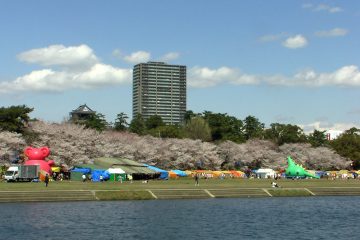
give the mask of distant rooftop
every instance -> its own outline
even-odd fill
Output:
[[[167,63],[163,62],[151,61],[146,62],[148,63],[155,64],[163,64],[163,65]]]
[[[82,105],[81,105],[76,109],[71,112],[73,113],[94,113],[96,112],[91,109],[85,104],[84,104]]]
[[[70,112],[70,120],[76,122],[82,121],[86,120],[94,114],[96,114],[96,111],[94,111],[85,104],[84,104],[82,105],[81,105],[76,109]]]

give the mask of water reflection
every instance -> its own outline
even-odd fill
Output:
[[[309,239],[339,238],[344,239],[355,239],[353,228],[354,224],[360,220],[359,215],[360,211],[356,207],[360,197],[321,197],[315,198],[216,199],[194,200],[178,200],[95,202],[39,203],[0,204],[1,219],[0,224],[1,239],[37,239],[41,238],[50,239],[98,239],[102,238],[111,239],[125,238],[130,239],[268,239],[284,238]]]

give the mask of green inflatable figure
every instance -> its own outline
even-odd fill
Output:
[[[318,179],[319,177],[312,174],[311,174],[307,171],[301,166],[300,165],[295,163],[290,156],[287,158],[288,162],[288,166],[285,172],[286,173],[286,177],[294,178],[298,177],[299,178],[305,178],[307,177],[316,178]]]

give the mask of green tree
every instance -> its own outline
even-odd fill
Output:
[[[360,129],[354,128],[350,128],[352,129],[347,130],[336,139],[331,141],[330,142],[331,147],[340,155],[347,158],[351,159],[353,162],[353,168],[356,169],[360,169]]]
[[[325,132],[327,131],[322,131],[314,130],[314,132],[309,135],[308,140],[310,144],[314,147],[326,146],[328,144],[328,140],[327,140]]]
[[[264,138],[268,140],[271,140],[277,143],[278,143],[284,127],[284,124],[276,123],[272,123],[271,125],[270,123],[270,128],[265,129],[264,132]]]
[[[95,114],[91,114],[87,119],[83,121],[83,125],[84,124],[86,128],[90,128],[95,129],[99,131],[101,131],[105,130],[108,126],[108,124],[106,120],[104,115],[100,113],[93,113]]]
[[[208,123],[211,130],[212,139],[213,141],[228,140],[236,142],[244,142],[245,139],[242,131],[243,129],[243,122],[240,120],[232,116],[228,116],[225,112],[225,114],[217,113],[213,113],[209,111],[205,111],[203,114],[204,118]]]
[[[164,126],[160,126],[156,128],[154,128],[148,131],[149,134],[155,137],[168,138],[183,138],[183,132],[181,128],[179,126],[175,125],[166,125]]]
[[[191,110],[189,110],[185,112],[184,117],[184,122],[186,123],[191,120],[191,118],[195,117],[197,115]]]
[[[150,116],[145,122],[146,127],[148,130],[153,129],[158,127],[163,126],[165,125],[161,117],[162,116],[156,115],[152,115],[154,116]]]
[[[262,138],[264,129],[264,123],[261,123],[256,117],[252,116],[247,116],[244,121],[245,125],[244,128],[244,132],[246,140],[256,138]]]
[[[210,141],[211,139],[211,131],[209,126],[207,122],[201,117],[194,117],[185,125],[184,130],[185,130],[185,134],[188,138],[195,139],[199,139],[203,141]]]
[[[122,113],[117,114],[117,117],[114,124],[114,129],[117,131],[125,131],[129,125],[127,121],[128,117],[125,113],[121,112]]]
[[[20,133],[24,133],[29,122],[30,118],[28,114],[33,111],[33,108],[30,108],[24,105],[18,105],[20,106],[2,107],[0,109],[0,130],[14,132]]]
[[[131,133],[132,132],[141,135],[145,134],[146,130],[145,122],[141,114],[137,114],[132,120],[130,123],[129,129]]]
[[[243,121],[234,117],[228,117],[227,120],[227,126],[228,126],[227,130],[225,134],[225,140],[228,140],[239,143],[245,142],[245,136],[243,131],[244,127]]]
[[[306,137],[303,131],[299,126],[295,125],[288,124],[272,123],[269,129],[264,130],[264,138],[272,140],[278,144],[281,145],[285,143],[295,143],[306,142]]]

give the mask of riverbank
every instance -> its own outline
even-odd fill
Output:
[[[0,182],[0,202],[21,202],[60,201],[86,201],[109,200],[144,200],[167,199],[187,199],[208,198],[275,197],[309,196],[360,196],[360,181],[358,180],[292,180],[282,179],[277,181],[279,188],[271,188],[272,179],[228,179],[222,180],[218,179],[200,180],[200,186],[195,186],[193,178],[183,178],[181,179],[169,180],[165,181],[155,180],[144,183],[140,181],[128,182],[105,182],[101,183],[85,182],[50,182],[49,186],[46,188],[43,183],[12,183]]]

